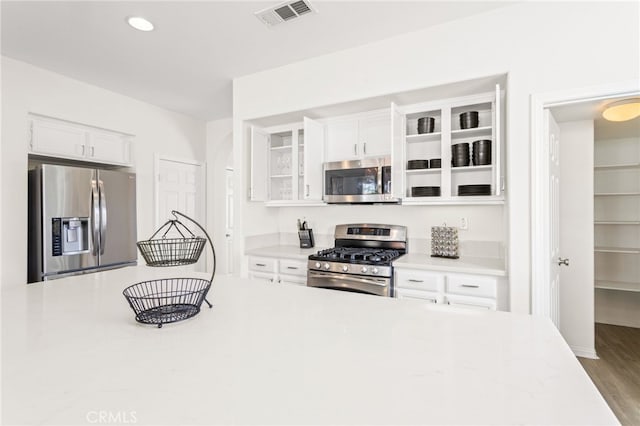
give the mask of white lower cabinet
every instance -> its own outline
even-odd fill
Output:
[[[249,256],[249,278],[271,283],[292,284],[306,286],[307,280],[307,265],[306,261],[293,259],[282,259],[263,257]]]
[[[399,299],[416,299],[433,303],[444,304],[459,307],[495,310],[499,309],[499,278],[491,276],[452,273],[400,268],[396,267],[394,272],[395,292],[395,297]]]

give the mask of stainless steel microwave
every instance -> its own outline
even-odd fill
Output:
[[[330,162],[324,164],[324,201],[328,203],[398,203],[400,199],[393,197],[391,183],[391,157],[378,157],[359,160]]]

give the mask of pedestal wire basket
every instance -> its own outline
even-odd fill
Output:
[[[210,237],[201,225],[194,220],[179,212],[171,211],[176,219],[168,221],[147,241],[138,242],[138,246],[148,266],[171,266],[191,264],[197,262],[206,242],[210,244],[213,255],[213,270],[210,280],[193,278],[169,278],[145,281],[134,284],[124,289],[123,294],[135,314],[136,321],[145,324],[156,325],[159,329],[165,324],[184,320],[199,314],[203,300],[211,309],[212,305],[206,298],[212,284],[216,269],[215,250]],[[177,220],[177,214],[189,220],[202,230],[207,238],[197,237],[185,226]],[[164,238],[173,226],[185,238]],[[152,239],[165,227],[167,228],[162,239],[156,240]],[[180,226],[191,236],[187,238],[182,234]]]

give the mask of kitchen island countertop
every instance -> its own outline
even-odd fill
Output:
[[[189,320],[159,328],[137,324],[121,292],[126,286],[152,277],[173,276],[207,277],[181,268],[151,268],[139,266],[2,289],[2,424],[96,424],[100,418],[111,419],[111,423],[166,424],[617,424],[617,420],[553,325],[545,318],[499,312],[466,311],[387,298],[290,285],[272,285],[226,276],[217,276],[208,298],[215,305]]]

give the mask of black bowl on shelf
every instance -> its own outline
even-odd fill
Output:
[[[475,184],[471,185],[458,185],[458,196],[484,196],[491,195],[491,184]]]
[[[435,122],[435,118],[433,117],[425,116],[427,117],[422,117],[418,119],[417,124],[417,130],[418,134],[432,133],[434,132]]]
[[[411,188],[411,197],[418,197],[437,196],[441,196],[441,191],[439,186],[415,186]]]
[[[429,159],[429,167],[433,169],[436,169],[441,168],[441,159],[439,158]]]
[[[466,129],[477,128],[479,124],[479,118],[478,111],[467,111],[459,115],[460,125],[460,129]]]
[[[429,167],[429,160],[409,160],[407,163],[407,169],[409,170],[424,169],[428,169]]]

